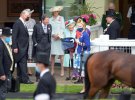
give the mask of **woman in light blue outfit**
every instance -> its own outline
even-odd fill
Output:
[[[52,26],[52,34],[51,43],[52,41],[51,46],[51,72],[53,76],[54,72],[54,67],[55,61],[55,57],[57,54],[60,58],[61,68],[61,74],[59,75],[64,76],[64,70],[63,63],[64,51],[62,47],[61,37],[62,38],[64,37],[64,33],[65,27],[64,19],[63,17],[59,15],[59,12],[64,8],[61,6],[56,6],[52,8],[51,7],[50,12],[52,12],[52,17],[50,19],[50,23]]]
[[[76,33],[75,22],[72,18],[71,20],[69,20],[65,22],[66,28],[64,32],[64,38],[71,38],[75,39]],[[73,61],[74,51],[75,47],[74,49],[68,49],[68,54],[64,54],[64,67],[69,67],[69,62],[72,68],[73,66]],[[71,64],[70,62],[71,60]]]

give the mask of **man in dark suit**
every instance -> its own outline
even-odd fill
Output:
[[[14,59],[13,61],[12,51],[9,45],[11,39],[10,38],[11,34],[10,32],[10,28],[6,27],[7,28],[3,28],[2,31],[2,35],[0,39],[0,100],[5,100],[5,93],[7,93],[7,87],[8,89],[7,83],[7,79],[11,78],[11,71],[13,71]]]
[[[44,52],[50,54],[51,46],[51,36],[52,28],[50,24],[49,23],[49,17],[48,16],[44,14],[42,17],[42,22],[35,25],[34,27],[33,34],[32,39],[33,37],[33,46],[34,44],[33,53],[35,55],[33,55],[35,58],[36,60],[36,56],[38,52]],[[36,77],[38,78],[39,75],[36,71]]]
[[[39,69],[40,73],[40,80],[38,84],[37,88],[34,93],[34,98],[39,95],[41,94],[45,94],[49,95],[50,98],[52,98],[55,92],[56,88],[56,82],[54,78],[49,71],[48,64],[49,66],[49,62],[50,54],[43,52],[38,52],[36,56],[37,68]],[[36,98],[35,100],[41,100],[37,98]],[[45,100],[44,98],[43,100]]]
[[[114,10],[115,14],[115,18],[118,22],[120,25],[121,27],[123,23],[123,21],[121,13],[116,11],[116,8],[114,3],[113,2],[109,2],[108,5],[108,10]],[[103,29],[104,31],[107,27],[106,14],[103,14],[101,22],[101,25]]]
[[[115,18],[115,12],[113,10],[110,10],[106,11],[106,18],[108,25],[106,29],[105,28],[104,33],[109,35],[109,39],[116,39],[120,37],[120,25],[116,19]]]
[[[29,12],[27,10],[23,10],[20,15],[20,18],[14,23],[13,28],[12,42],[14,57],[15,61],[17,64],[17,74],[21,83],[31,84],[34,82],[31,82],[27,74],[27,62],[28,50],[29,40],[29,36],[28,31],[25,24],[26,21],[29,20]]]

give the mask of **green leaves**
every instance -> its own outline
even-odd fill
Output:
[[[97,11],[95,10],[99,8],[95,7],[94,6],[94,2],[86,3],[82,4],[78,4],[78,2],[74,2],[71,7],[70,10],[70,15],[71,17],[84,15],[88,15],[90,17],[89,20],[88,25],[91,25],[89,26],[94,25],[97,23],[97,16],[98,16],[95,11]]]

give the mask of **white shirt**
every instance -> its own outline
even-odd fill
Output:
[[[107,25],[107,26],[105,30],[104,29],[104,34],[106,32],[112,23],[115,19],[114,19],[108,24]]]
[[[45,70],[40,73],[40,78],[43,77],[44,74],[50,71],[49,70],[47,67]]]
[[[42,26],[45,33],[47,33],[47,25],[46,25],[42,23]]]
[[[26,24],[24,20],[20,17],[19,19],[21,20],[24,25],[25,27],[26,25]]]

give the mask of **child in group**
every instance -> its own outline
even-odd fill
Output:
[[[77,42],[76,55],[74,65],[74,67],[76,70],[77,71],[74,73],[77,77],[77,73],[75,73],[78,72],[79,78],[80,76],[83,81],[85,76],[84,73],[84,65],[87,58],[90,53],[90,30],[86,28],[86,26],[87,20],[85,18],[81,17],[80,16],[77,20],[76,24],[77,28],[76,35],[76,44]],[[85,87],[83,87],[82,91],[80,93],[86,92],[85,91]]]

